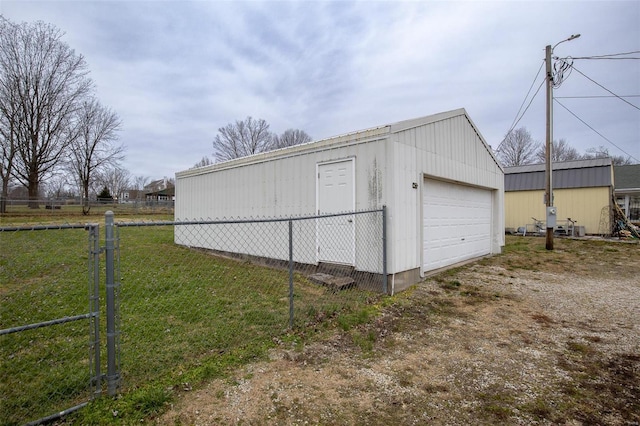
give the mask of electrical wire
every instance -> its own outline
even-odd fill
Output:
[[[608,92],[615,97],[619,99],[628,104],[636,109],[640,110],[640,108],[637,106],[624,99],[618,95],[614,93],[600,84],[598,83],[594,80],[587,76],[579,70],[577,68],[573,67],[573,69],[586,78],[603,89]]]
[[[614,97],[627,98],[640,97],[640,95],[621,95],[617,96],[613,95],[587,95],[583,96],[558,96],[555,98],[562,99],[579,99],[577,98],[584,99],[605,98],[616,98]]]
[[[639,163],[640,163],[640,160],[637,159],[630,154],[629,154],[609,139],[596,130],[579,117],[573,112],[569,109],[556,98],[554,98],[554,101],[564,108],[567,111],[586,126],[597,134],[627,156],[632,159]]]
[[[572,59],[589,60],[595,60],[606,59],[615,60],[636,59],[640,59],[640,58],[633,58],[635,57],[627,58],[620,58],[617,56],[623,56],[640,53],[640,51],[630,51],[632,52],[627,52],[611,54],[603,55],[597,55],[585,57],[575,57]]]
[[[620,58],[614,57],[605,57],[601,58],[595,57],[575,57],[572,59],[577,60],[640,60],[640,57],[624,57]]]
[[[556,60],[553,65],[554,72],[552,76],[553,82],[553,87],[558,88],[571,73],[573,64],[573,59],[570,57],[565,58],[561,58],[555,57]]]
[[[573,63],[575,59],[587,60],[588,59],[640,59],[640,58],[619,58],[622,56],[640,53],[640,51],[627,52],[603,55],[599,55],[586,57],[568,57],[564,58],[554,57],[554,72],[552,76],[552,83],[554,88],[558,88],[569,76],[574,69],[583,76],[611,94],[611,96],[582,96],[581,98],[615,97],[640,110],[637,106],[622,98],[629,97],[640,97],[640,95],[635,95],[619,96],[587,76],[575,67]],[[546,77],[542,80],[536,91],[524,110],[522,109],[527,100],[546,61],[543,61],[518,111],[510,128],[503,139],[497,147],[496,152],[499,151],[502,145],[524,116],[539,92],[546,80]],[[578,96],[574,97],[554,97],[554,100],[573,115],[584,124],[599,135],[621,151],[625,152],[578,117],[565,106],[555,99],[562,98],[579,98]]]
[[[525,109],[520,117],[514,122],[512,126],[506,134],[504,138],[498,146],[495,152],[499,151],[501,146],[505,141],[509,135],[514,129],[517,125],[522,119],[536,97],[544,83],[545,83],[546,79],[543,79],[537,89],[526,108]],[[526,97],[525,100],[526,102]]]
[[[514,129],[524,116],[527,111],[540,90],[546,79],[543,79],[524,111],[522,109],[528,98],[530,93],[536,82],[545,63],[544,61],[543,61],[535,76],[527,93],[521,104],[521,105],[514,119],[510,128],[506,133],[504,138],[498,146],[496,152],[498,151],[508,136]],[[520,115],[521,112],[522,110],[522,115]]]

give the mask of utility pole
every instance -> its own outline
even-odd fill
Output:
[[[554,228],[556,224],[557,211],[553,206],[552,164],[553,150],[553,91],[554,81],[551,63],[553,50],[561,43],[579,38],[581,34],[575,34],[566,39],[561,41],[552,47],[548,44],[545,51],[546,73],[546,81],[547,85],[546,96],[546,140],[545,151],[546,163],[545,172],[546,187],[545,191],[546,213],[546,250],[554,250]]]
[[[549,220],[549,209],[553,206],[552,179],[552,157],[553,149],[552,145],[553,137],[553,91],[553,79],[551,61],[552,46],[547,44],[545,57],[546,65],[546,140],[545,150],[546,168],[545,179],[546,183],[545,196],[547,210],[546,227],[546,244],[545,246],[547,250],[554,250],[553,227]]]

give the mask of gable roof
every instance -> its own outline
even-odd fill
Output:
[[[613,186],[611,169],[612,161],[609,157],[584,160],[579,160],[553,163],[552,183],[554,189]],[[505,178],[505,192],[512,191],[541,190],[545,189],[546,183],[546,165],[543,163],[523,166],[509,167],[504,168]]]
[[[484,139],[464,108],[439,113],[389,124],[369,128],[323,139],[308,142],[303,144],[286,147],[270,151],[258,153],[205,166],[186,170],[176,173],[176,177],[194,176],[220,170],[242,166],[250,165],[288,156],[304,155],[315,150],[328,149],[348,144],[387,138],[390,134],[397,133],[412,128],[460,116],[465,116],[469,124],[474,130],[497,166],[503,168],[490,147]]]
[[[145,193],[145,196],[149,197],[150,196],[174,196],[175,194],[175,186],[172,186],[159,190]]]
[[[633,165],[628,165],[614,166],[614,176],[615,186],[616,190],[640,190],[640,164]]]

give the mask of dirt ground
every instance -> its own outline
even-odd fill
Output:
[[[272,352],[269,360],[244,367],[226,379],[211,382],[180,394],[170,409],[155,421],[159,424],[202,425],[406,425],[443,424],[640,425],[640,245],[627,243],[557,240],[554,252],[546,252],[542,239],[509,236],[506,252],[432,277],[384,305],[375,320],[348,331],[336,330],[303,347],[291,347],[283,343]]]

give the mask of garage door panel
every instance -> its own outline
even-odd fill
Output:
[[[491,191],[482,189],[429,179],[425,179],[423,189],[423,270],[431,270],[446,266],[468,259],[481,256],[490,253],[491,212]]]

